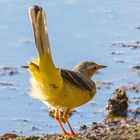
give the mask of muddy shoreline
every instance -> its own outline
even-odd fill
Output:
[[[140,122],[136,121],[132,119],[121,118],[120,120],[118,117],[118,119],[111,121],[105,121],[101,123],[98,123],[94,122],[90,125],[88,126],[84,125],[80,128],[79,132],[76,137],[73,138],[69,137],[64,137],[60,134],[48,134],[40,136],[28,136],[30,137],[22,136],[17,136],[11,135],[11,137],[7,135],[7,138],[5,134],[5,137],[1,137],[1,140],[11,139],[18,140],[140,140]]]

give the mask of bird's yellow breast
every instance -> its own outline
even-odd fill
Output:
[[[89,92],[78,87],[76,87],[72,84],[66,80],[63,83],[63,87],[61,89],[57,89],[57,87],[53,87],[47,88],[38,81],[34,80],[36,79],[31,78],[31,83],[32,87],[31,96],[38,99],[47,104],[53,107],[58,107],[64,109],[68,108],[71,109],[75,108],[86,103],[93,98],[96,92],[96,88],[93,89],[92,93],[89,93]]]

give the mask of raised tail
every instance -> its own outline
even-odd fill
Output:
[[[41,7],[37,6],[34,6],[29,8],[29,14],[33,29],[35,40],[37,51],[38,51],[39,59],[38,67],[39,67],[38,71],[41,83],[42,81],[44,86],[51,86],[53,85],[55,87],[61,88],[63,83],[61,75],[57,68],[55,66],[53,62],[51,53],[49,39],[48,35],[48,31],[46,21],[45,13]],[[34,75],[32,72],[38,70],[35,68],[31,68],[35,66],[36,65],[29,65],[29,69],[31,70],[32,75]]]

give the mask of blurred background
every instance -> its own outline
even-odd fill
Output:
[[[46,12],[50,43],[53,57],[55,64],[59,67],[71,69],[74,66],[81,61],[86,60],[90,60],[100,64],[107,65],[107,69],[102,70],[93,77],[93,79],[97,84],[98,89],[95,98],[85,105],[77,109],[71,118],[71,124],[77,132],[82,124],[91,124],[93,121],[100,122],[104,120],[106,115],[106,104],[108,100],[113,94],[114,89],[117,87],[124,86],[127,90],[130,101],[129,108],[134,109],[140,105],[140,102],[136,103],[135,99],[139,97],[139,67],[134,66],[140,66],[140,47],[139,43],[140,37],[140,0],[126,0],[128,1],[120,0],[111,0],[107,1],[101,0],[45,0],[29,0],[31,1],[23,0],[22,1],[16,0],[0,0],[0,51],[0,128],[0,135],[14,132],[18,134],[27,135],[50,133],[59,132],[59,127],[54,119],[48,116],[47,108],[44,104],[37,100],[33,99],[29,96],[30,86],[29,80],[30,76],[28,72],[20,67],[26,65],[33,57],[37,56],[34,41],[33,33],[29,19],[28,12],[29,7],[33,5],[39,5],[43,7]]]

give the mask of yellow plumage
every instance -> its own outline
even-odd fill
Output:
[[[47,29],[45,25],[45,14],[43,10],[39,11],[37,15],[34,14],[34,11],[31,10],[30,13],[33,25],[34,34],[36,43],[36,46],[38,51],[39,57],[35,59],[33,59],[33,62],[29,64],[29,71],[30,71],[32,75],[31,82],[32,87],[32,91],[31,93],[32,97],[36,98],[54,107],[64,108],[68,108],[72,109],[81,105],[90,100],[91,97],[87,95],[83,89],[79,88],[75,88],[75,86],[71,84],[67,81],[63,82],[60,72],[55,66],[52,59],[51,54],[49,42]],[[79,93],[80,94],[75,94],[75,93]],[[77,101],[78,98],[78,103]]]
[[[55,66],[52,59],[49,41],[48,35],[48,31],[46,26],[45,14],[42,8],[37,6],[36,6],[29,8],[29,13],[33,28],[36,46],[38,53],[38,58],[33,59],[31,63],[28,65],[29,69],[30,72],[32,76],[30,80],[31,82],[32,87],[31,96],[40,100],[46,104],[47,104],[55,108],[56,111],[55,116],[64,134],[67,134],[62,125],[60,120],[59,119],[59,111],[64,110],[64,118],[68,124],[70,128],[73,135],[75,135],[75,134],[70,125],[67,116],[70,110],[71,110],[86,103],[93,98],[96,92],[96,87],[94,82],[90,79],[93,74],[99,69],[105,67],[105,66],[98,65],[95,63],[87,61],[81,63],[71,70],[60,69]]]

